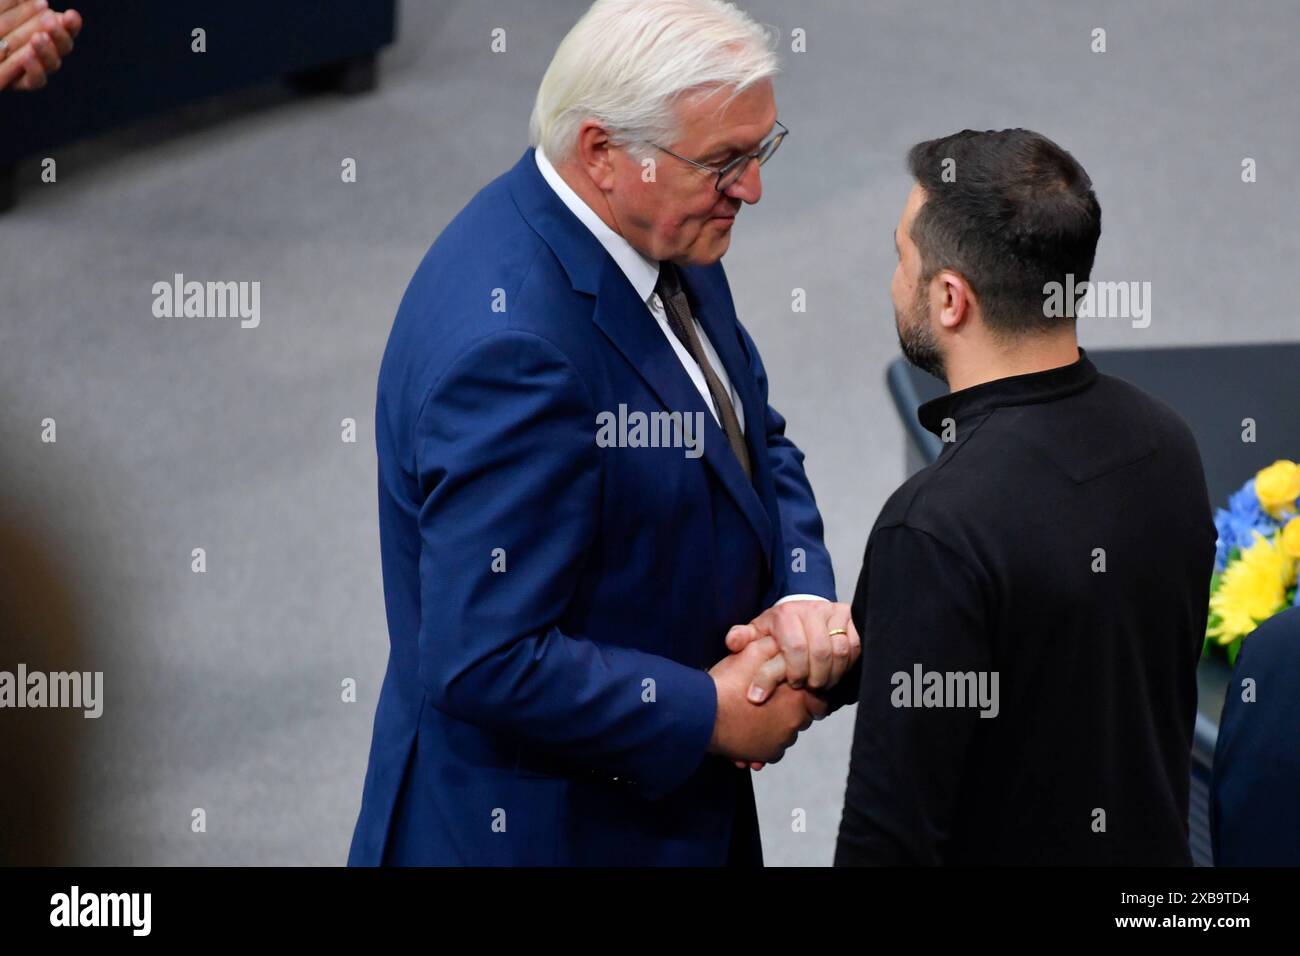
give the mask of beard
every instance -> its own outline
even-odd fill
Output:
[[[905,314],[895,309],[896,325],[900,348],[906,360],[919,369],[947,383],[944,361],[929,320],[927,294],[924,284],[918,283],[917,293]]]

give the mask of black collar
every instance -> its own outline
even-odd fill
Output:
[[[938,397],[922,404],[917,412],[919,422],[930,432],[941,436],[944,420],[950,418],[959,423],[1002,406],[1032,404],[1055,400],[1082,390],[1092,384],[1099,373],[1081,346],[1078,361],[1065,366],[992,380]]]

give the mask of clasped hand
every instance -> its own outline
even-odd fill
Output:
[[[82,19],[74,9],[59,13],[48,9],[48,0],[0,0],[0,62],[0,91],[9,88],[26,91],[36,90],[46,85],[48,75],[59,69],[63,60],[72,50],[74,40],[82,27]]]
[[[830,711],[825,695],[857,661],[861,644],[848,605],[823,601],[791,601],[771,607],[748,624],[733,627],[725,638],[730,654],[710,670],[718,690],[718,714],[709,751],[731,758],[738,767],[759,770],[767,763],[776,763],[801,732]]]

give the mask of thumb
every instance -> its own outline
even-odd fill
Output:
[[[805,691],[805,704],[809,714],[814,720],[822,720],[828,715],[830,707],[829,703],[823,692]]]
[[[749,642],[744,646],[742,653],[748,656],[748,660],[753,662],[768,661],[779,653],[779,646],[774,638],[770,636],[763,636]]]
[[[759,637],[757,629],[751,624],[733,626],[727,633],[725,642],[729,651],[736,653],[742,650]]]
[[[70,36],[75,39],[78,35],[82,27],[83,23],[81,16],[76,10],[69,9],[63,12],[62,17],[63,26]]]

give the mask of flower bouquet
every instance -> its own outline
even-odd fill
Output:
[[[1225,649],[1229,663],[1234,665],[1243,639],[1262,621],[1300,602],[1297,587],[1297,571],[1300,566],[1300,514],[1296,500],[1300,497],[1300,464],[1282,459],[1260,471],[1229,498],[1228,508],[1216,511],[1215,523],[1218,534],[1215,570],[1211,580],[1205,652],[1217,645]]]

